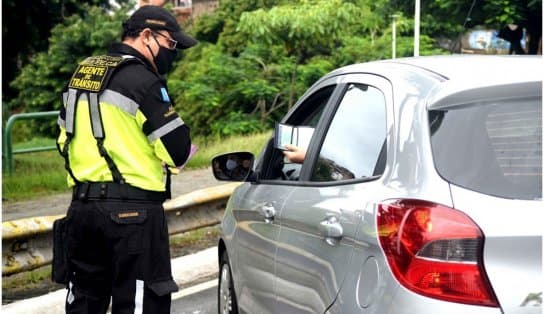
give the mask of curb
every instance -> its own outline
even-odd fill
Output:
[[[179,287],[189,286],[193,282],[206,277],[217,275],[218,271],[218,258],[217,247],[212,247],[197,253],[176,258],[171,260],[173,278]],[[66,290],[62,289],[44,295],[16,302],[2,306],[0,312],[8,314],[57,314],[65,313],[64,307],[66,295]]]

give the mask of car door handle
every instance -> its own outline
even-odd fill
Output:
[[[321,235],[323,235],[328,244],[335,245],[339,239],[343,236],[343,228],[339,221],[337,217],[331,216],[326,219],[320,222],[318,229]]]
[[[261,208],[261,213],[264,217],[265,218],[265,222],[270,223],[273,221],[276,214],[276,210],[275,210],[274,206],[273,206],[269,204],[263,204]]]

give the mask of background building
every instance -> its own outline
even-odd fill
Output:
[[[183,23],[190,18],[194,19],[200,15],[205,13],[214,11],[219,5],[219,0],[139,0],[139,6],[148,5],[154,5],[163,6],[168,3],[172,4],[174,13],[179,23]]]

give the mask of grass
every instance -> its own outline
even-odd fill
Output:
[[[208,237],[218,238],[220,233],[220,229],[217,226],[207,227],[197,229],[179,234],[171,236],[170,239],[170,246],[177,246],[182,247],[187,246],[196,245],[204,239]]]
[[[22,287],[29,289],[35,288],[38,284],[45,280],[49,280],[51,277],[51,265],[47,265],[33,270],[32,271],[24,272],[5,277],[2,278],[2,290],[14,290],[18,289]]]
[[[211,159],[217,155],[224,153],[238,151],[249,151],[256,155],[258,155],[271,135],[271,131],[247,136],[237,136],[216,140],[211,140],[195,139],[194,142],[198,147],[198,151],[189,162],[187,166],[189,170],[192,168],[195,169],[209,167],[210,165]]]
[[[46,151],[14,155],[14,174],[11,176],[4,172],[2,178],[2,200],[12,201],[26,200],[46,195],[67,191],[66,178],[66,172],[64,168],[64,159],[55,151]],[[261,150],[267,140],[271,135],[271,131],[258,134],[243,136],[235,136],[227,138],[211,140],[197,137],[192,140],[198,147],[198,151],[188,163],[185,169],[189,170],[209,167],[212,158],[218,154],[235,151],[249,151],[257,155]],[[31,141],[14,145],[14,149],[48,146],[54,145],[54,139],[36,138]]]
[[[64,161],[55,150],[49,151],[26,153],[13,155],[14,165],[14,172],[11,177],[7,172],[7,166],[5,166],[6,170],[3,174],[2,179],[2,200],[13,201],[32,198],[54,193],[64,192],[67,190],[66,181],[66,173],[64,169]],[[21,149],[42,147],[55,145],[55,140],[51,138],[44,138],[36,137],[29,141],[13,144],[13,150]]]

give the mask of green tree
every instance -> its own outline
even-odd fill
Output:
[[[49,47],[47,51],[36,54],[30,63],[25,66],[11,85],[19,94],[9,102],[14,106],[22,106],[24,110],[29,112],[55,110],[60,109],[62,105],[61,98],[61,92],[79,62],[89,55],[105,53],[109,44],[120,39],[122,21],[126,19],[127,8],[116,11],[112,14],[107,14],[104,8],[87,6],[86,10],[87,14],[82,17],[78,15],[72,15],[52,29],[52,34],[49,40]],[[50,124],[42,126],[41,131],[48,129],[50,133],[52,128]]]
[[[44,0],[38,1],[2,0],[3,21],[2,38],[4,44],[4,48],[2,54],[2,73],[3,77],[2,94],[2,99],[7,100],[15,96],[16,92],[9,87],[9,83],[16,77],[24,65],[26,65],[33,58],[36,53],[47,50],[48,46],[48,38],[50,37],[52,28],[67,17],[75,14],[82,15],[86,14],[88,5],[99,6],[105,9],[110,9],[110,0],[88,0],[84,1],[68,0]]]
[[[336,67],[348,64],[391,57],[391,21],[388,17],[392,10],[387,1],[350,0],[301,0],[297,1],[279,1],[274,5],[241,12],[233,7],[229,9],[221,8],[214,14],[208,16],[206,21],[196,23],[194,32],[207,43],[187,52],[183,61],[169,77],[170,90],[174,92],[178,108],[193,130],[199,134],[216,135],[250,132],[255,129],[272,126],[274,122],[281,118],[294,102],[306,89],[323,75]],[[398,21],[397,56],[408,56],[413,52],[412,25],[409,19],[401,16]],[[440,53],[434,46],[433,40],[422,35],[421,54]],[[234,10],[230,18],[218,18],[230,10]]]
[[[244,1],[234,0],[221,0],[218,8],[213,13],[202,16],[197,19],[192,30],[199,40],[216,44],[217,43],[221,44],[226,51],[235,56],[239,54],[245,45],[246,39],[237,32],[236,28],[239,21],[240,17],[244,12],[248,12],[263,8],[270,8],[283,3],[289,3],[291,0],[248,0]]]
[[[219,45],[201,44],[193,50],[189,50],[184,62],[169,76],[169,87],[183,117],[187,117],[190,126],[200,134],[205,134],[227,135],[235,133],[246,133],[264,129],[262,122],[276,110],[284,105],[281,101],[281,96],[284,85],[280,83],[289,64],[289,60],[278,61],[281,67],[276,64],[267,64],[262,61],[257,50],[261,47],[255,46],[248,47],[240,56],[236,57],[224,52]],[[264,108],[262,104],[275,98],[277,102],[271,107]],[[193,58],[199,61],[192,62]]]
[[[365,12],[353,4],[339,0],[332,1],[302,1],[275,7],[269,10],[260,9],[255,11],[242,14],[237,30],[244,34],[254,42],[262,42],[270,45],[279,44],[283,46],[287,56],[295,58],[296,62],[290,77],[290,84],[288,102],[289,109],[295,102],[295,85],[297,78],[297,67],[316,55],[330,53],[331,49],[338,45],[341,34],[345,33],[355,24],[361,22],[356,18]]]

